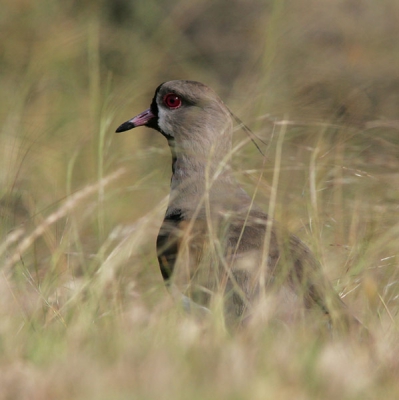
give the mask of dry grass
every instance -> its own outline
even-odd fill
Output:
[[[348,399],[399,398],[398,300],[399,108],[398,4],[393,0],[374,2],[359,0],[248,1],[132,2],[56,2],[17,0],[3,5],[0,20],[0,216],[0,259],[0,399],[155,399],[239,399],[296,398]],[[337,338],[323,337],[301,322],[290,327],[263,323],[234,335],[227,333],[216,316],[201,322],[184,314],[165,291],[157,264],[154,243],[162,219],[169,182],[170,155],[162,136],[144,129],[121,135],[112,133],[119,124],[148,106],[154,88],[162,81],[178,78],[199,80],[214,87],[231,109],[267,143],[261,149],[267,153],[266,162],[250,143],[233,157],[237,178],[252,192],[257,188],[256,200],[266,210],[272,195],[276,218],[307,241],[321,260],[330,279],[353,312],[368,326],[374,340],[360,340],[352,334]],[[278,181],[273,184],[274,164],[282,151]],[[287,123],[283,143],[278,141],[281,122]],[[235,141],[246,137],[238,130]]]

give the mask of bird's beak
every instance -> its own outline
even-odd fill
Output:
[[[116,132],[123,132],[134,128],[140,126],[144,126],[148,125],[148,122],[154,118],[156,116],[152,113],[151,109],[147,109],[147,110],[143,112],[129,120],[120,125],[116,130]]]

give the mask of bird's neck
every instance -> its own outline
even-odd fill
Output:
[[[226,198],[226,193],[230,192],[234,193],[237,184],[233,176],[229,161],[229,154],[218,152],[218,154],[211,151],[205,157],[201,154],[195,154],[177,150],[175,146],[171,146],[172,160],[171,196],[170,203],[177,207],[181,204],[183,208],[195,208],[205,195],[219,202]]]

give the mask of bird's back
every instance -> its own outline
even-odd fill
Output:
[[[232,321],[239,321],[248,317],[253,311],[262,294],[273,295],[283,319],[293,318],[304,309],[316,307],[323,313],[329,313],[323,293],[328,287],[319,264],[307,246],[297,237],[281,229],[275,222],[268,219],[267,214],[254,204],[245,192],[237,186],[230,196],[211,196],[212,201],[199,207],[198,203],[187,203],[179,209],[174,208],[176,201],[172,201],[168,209],[157,240],[158,257],[164,279],[168,279],[183,293],[197,303],[207,307],[212,306],[212,301],[223,297],[226,319]]]

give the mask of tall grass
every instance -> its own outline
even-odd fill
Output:
[[[0,234],[0,399],[213,398],[217,399],[314,398],[333,399],[398,398],[398,372],[398,214],[399,120],[397,18],[399,8],[395,1],[334,1],[322,4],[314,0],[287,1],[213,2],[74,2],[18,1],[4,3],[0,20]],[[256,202],[266,210],[272,195],[275,218],[306,241],[322,262],[324,270],[353,313],[369,327],[373,340],[357,340],[349,333],[346,337],[324,338],[300,323],[287,326],[256,324],[251,329],[233,335],[222,329],[216,317],[202,322],[183,313],[165,290],[157,263],[154,243],[166,204],[170,174],[170,155],[162,136],[144,129],[116,136],[113,132],[117,125],[148,107],[154,88],[162,81],[177,78],[195,79],[213,86],[233,111],[265,141],[266,161],[250,143],[234,156],[235,175],[252,194],[256,188]],[[275,161],[281,151],[278,185],[273,180]],[[278,133],[282,123],[286,129],[283,144]],[[235,140],[240,142],[245,134],[237,130]]]

